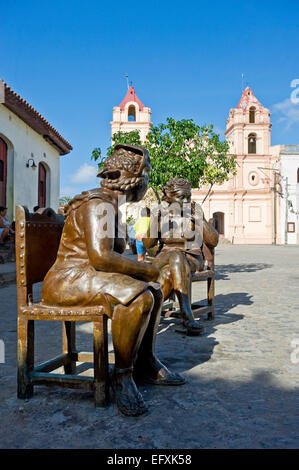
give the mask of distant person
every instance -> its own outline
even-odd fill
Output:
[[[141,211],[141,216],[136,222],[134,226],[136,239],[136,246],[138,261],[144,261],[145,257],[146,250],[143,243],[143,238],[146,237],[148,229],[150,225],[150,210],[148,207],[144,207]]]
[[[9,236],[10,235],[14,235],[14,231],[11,226],[11,222],[9,220],[7,216],[7,208],[4,206],[0,206],[0,246],[4,247],[4,242]]]

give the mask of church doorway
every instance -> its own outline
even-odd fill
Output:
[[[224,236],[224,213],[220,212],[216,212],[212,214],[215,221],[215,227],[219,234],[220,235]]]
[[[6,195],[7,175],[7,146],[5,142],[0,138],[0,205],[2,206],[6,206]]]

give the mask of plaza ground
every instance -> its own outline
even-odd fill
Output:
[[[0,338],[5,344],[5,363],[0,365],[0,448],[104,448],[108,449],[145,448],[151,449],[162,448],[299,448],[299,355],[290,343],[297,339],[299,344],[299,308],[298,293],[299,271],[299,246],[252,246],[220,245],[216,252],[217,279],[216,284],[216,313],[214,322],[204,321],[206,330],[202,337],[186,337],[174,332],[178,319],[162,319],[157,340],[157,354],[168,366],[186,377],[187,383],[180,387],[139,386],[150,411],[146,415],[136,418],[123,418],[112,403],[108,408],[94,408],[92,393],[56,388],[36,387],[34,398],[25,401],[16,399],[16,360],[17,356],[16,307],[16,285],[9,285],[0,289]],[[55,322],[37,322],[36,335],[36,360],[40,362],[60,354],[61,325]],[[78,348],[91,351],[92,345],[91,324],[81,323],[77,326]],[[205,283],[193,283],[193,300],[204,299]]]

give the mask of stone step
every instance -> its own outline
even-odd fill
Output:
[[[223,237],[219,237],[219,241],[218,243],[219,245],[226,244],[232,244],[229,240]]]

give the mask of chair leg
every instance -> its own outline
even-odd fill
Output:
[[[207,283],[207,292],[208,304],[211,308],[211,310],[208,314],[208,320],[213,320],[214,318],[214,306],[215,286],[215,282],[214,275],[212,278],[208,278]]]
[[[188,287],[188,294],[191,306],[192,304],[192,280],[190,280]]]
[[[75,326],[75,322],[67,321],[63,321],[62,324],[63,348],[63,352],[68,354],[68,358],[64,365],[64,370],[65,374],[75,374],[76,370],[76,361],[72,358],[72,354],[76,352],[76,345]]]
[[[24,399],[29,398],[33,396],[33,386],[30,382],[29,373],[33,370],[34,366],[34,320],[28,320],[21,315],[19,315],[18,318],[18,390],[17,394],[18,398]]]
[[[108,342],[107,319],[106,315],[103,315],[99,321],[93,323],[93,337],[94,359],[94,398],[95,406],[106,406],[109,401],[109,381],[108,358]]]

